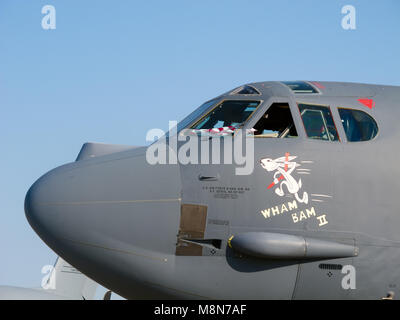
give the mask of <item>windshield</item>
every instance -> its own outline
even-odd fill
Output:
[[[248,101],[231,100],[227,101],[224,101],[218,105],[207,114],[203,117],[190,128],[200,130],[203,129],[210,129],[228,127],[239,128],[250,117],[260,104],[260,101]]]
[[[181,121],[178,123],[177,127],[177,131],[179,132],[183,129],[187,127],[194,121],[200,117],[203,114],[211,107],[215,104],[217,103],[218,99],[214,99],[207,102],[206,102],[191,113]]]

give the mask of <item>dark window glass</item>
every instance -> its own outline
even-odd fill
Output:
[[[285,82],[281,82],[286,85],[296,94],[303,94],[318,93],[318,91],[312,86],[308,83],[303,81],[283,81]]]
[[[193,126],[192,125],[192,129],[205,129],[220,128],[230,126],[237,128],[241,126],[250,116],[256,109],[260,103],[259,101],[225,101],[218,105],[210,112]]]
[[[338,141],[339,139],[335,124],[332,117],[331,112],[329,107],[304,104],[299,104],[299,108],[306,132],[309,138],[330,141]]]
[[[254,88],[250,86],[246,85],[245,85],[233,91],[232,94],[249,95],[260,95],[260,92]]]
[[[275,103],[269,107],[269,108],[263,116],[257,123],[254,127],[255,130],[254,135],[259,137],[278,138],[282,138],[297,137],[297,133],[290,110],[288,103]]]
[[[181,121],[179,122],[177,130],[178,132],[187,127],[197,119],[203,114],[211,107],[215,104],[216,104],[218,100],[214,99],[207,102],[206,102],[195,110],[185,118]]]
[[[378,131],[377,125],[374,119],[366,113],[362,111],[342,108],[339,108],[339,113],[346,135],[348,141],[352,142],[361,141],[365,141],[373,139],[376,135]]]

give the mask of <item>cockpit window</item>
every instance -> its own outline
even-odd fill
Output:
[[[179,133],[182,129],[186,128],[203,114],[210,108],[217,103],[218,99],[213,99],[203,104],[178,123],[177,130]]]
[[[238,88],[231,92],[233,93],[230,94],[247,95],[260,95],[260,92],[256,89],[253,87],[248,85],[244,85],[244,86]]]
[[[250,117],[260,104],[260,101],[237,101],[230,100],[228,101],[224,101],[218,105],[190,128],[195,129],[211,129],[216,128],[231,127],[238,128]]]
[[[342,108],[338,108],[339,113],[346,135],[348,141],[352,142],[372,140],[377,134],[378,130],[377,124],[373,118],[366,113],[362,111],[350,109]]]
[[[269,107],[267,111],[257,123],[254,127],[254,134],[256,137],[277,138],[283,138],[298,137],[297,133],[289,106],[287,103],[274,103]]]
[[[315,88],[308,83],[303,81],[284,81],[282,83],[289,87],[295,94],[312,94],[319,93]]]
[[[315,139],[330,141],[339,141],[339,138],[335,124],[329,107],[325,106],[321,106],[304,104],[298,104],[301,115],[308,138]]]

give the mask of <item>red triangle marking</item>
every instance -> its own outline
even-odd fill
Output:
[[[359,101],[359,102],[370,109],[374,108],[375,106],[375,101],[373,99],[361,98],[357,100]]]

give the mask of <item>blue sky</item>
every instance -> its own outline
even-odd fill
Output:
[[[151,128],[168,129],[168,120],[180,120],[203,102],[243,83],[272,80],[329,80],[400,85],[400,18],[400,4],[399,0],[367,1],[356,0],[336,1],[301,0],[255,1],[167,1],[31,0],[1,0],[0,5],[0,139],[1,144],[0,215],[0,284],[24,286],[39,286],[42,278],[40,271],[43,265],[52,264],[56,257],[30,228],[24,216],[23,207],[25,193],[31,184],[44,173],[55,167],[75,159],[83,143],[89,141],[136,145],[144,145],[146,133]],[[348,3],[356,8],[356,30],[344,30],[341,26],[341,8]],[[56,8],[56,30],[42,30],[42,7],[49,4]]]

